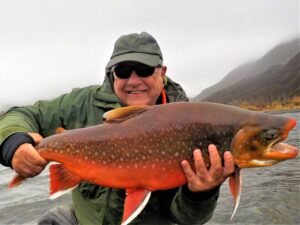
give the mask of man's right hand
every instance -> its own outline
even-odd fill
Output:
[[[32,145],[33,144],[25,143],[21,145],[20,145],[17,150],[16,150],[12,159],[12,166],[15,171],[15,172],[24,177],[33,177],[37,175],[42,172],[43,168],[44,169],[48,162],[40,156],[40,155],[37,151]],[[33,133],[29,133],[29,134],[34,140],[36,144],[40,142],[43,138],[38,134]]]

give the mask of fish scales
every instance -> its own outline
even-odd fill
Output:
[[[295,119],[244,110],[240,108],[211,103],[171,103],[166,105],[148,106],[131,106],[114,110],[104,114],[105,124],[67,131],[44,139],[36,147],[42,157],[49,161],[58,162],[62,165],[50,165],[50,172],[51,181],[50,193],[54,195],[62,190],[73,188],[83,180],[100,185],[115,188],[125,188],[128,194],[125,199],[123,219],[122,224],[128,224],[143,208],[150,197],[151,191],[169,189],[183,185],[187,182],[181,166],[182,160],[188,160],[191,166],[194,167],[193,152],[196,148],[201,148],[206,166],[210,166],[207,148],[209,144],[215,144],[222,158],[225,150],[230,150],[234,156],[235,172],[231,175],[229,180],[230,188],[235,204],[231,219],[239,204],[241,190],[240,173],[241,168],[269,166],[285,160],[295,158],[299,151],[294,147],[280,142],[287,138],[289,131],[297,124]],[[10,187],[16,186],[25,178],[19,175],[10,183]]]
[[[209,157],[206,150],[208,145],[212,143],[216,144],[221,153],[230,148],[230,140],[233,137],[235,120],[239,121],[239,117],[230,117],[231,121],[224,120],[226,113],[211,109],[211,113],[201,115],[201,109],[195,108],[187,109],[181,105],[176,105],[176,109],[168,110],[162,110],[158,107],[154,108],[127,120],[119,124],[109,123],[94,127],[86,128],[84,133],[80,130],[68,131],[59,135],[60,138],[53,136],[56,142],[52,144],[51,137],[38,147],[43,151],[53,151],[58,154],[64,155],[67,152],[72,152],[72,160],[68,154],[66,159],[60,160],[68,166],[68,161],[75,161],[90,170],[95,170],[99,178],[91,178],[93,182],[100,183],[104,183],[107,177],[115,179],[113,186],[124,189],[124,185],[137,186],[144,186],[150,189],[163,189],[170,188],[170,182],[175,187],[187,182],[181,168],[180,163],[183,159],[187,160],[193,165],[192,153],[195,148],[201,148],[207,165],[209,165]],[[48,152],[44,154],[40,153],[48,160],[54,160],[48,157]],[[164,185],[166,180],[170,180],[167,187]],[[155,185],[151,182],[155,179]]]

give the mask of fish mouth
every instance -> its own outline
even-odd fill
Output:
[[[275,143],[277,144],[272,145],[264,155],[264,158],[272,160],[283,160],[292,159],[296,157],[297,157],[298,153],[299,152],[297,148],[288,144],[280,142]]]
[[[295,147],[285,143],[282,143],[281,140],[277,141],[270,145],[269,146],[263,154],[256,158],[249,161],[239,161],[238,163],[240,168],[263,167],[266,167],[271,166],[285,160],[296,158],[299,152],[299,150]]]
[[[281,137],[276,140],[269,145],[267,151],[263,154],[263,158],[267,160],[275,160],[280,161],[290,159],[297,157],[299,150],[294,146],[284,143],[283,142],[287,137],[290,130],[294,128],[296,124],[296,120],[294,119],[290,119],[286,125],[284,129],[284,131]]]
[[[276,144],[270,145],[270,146],[265,152],[259,159],[255,159],[250,161],[248,166],[246,167],[264,167],[271,166],[285,160],[292,159],[297,157],[299,151],[296,147],[289,145],[285,143],[281,143],[279,140]]]
[[[285,160],[296,158],[300,150],[296,147],[282,142],[287,138],[289,132],[294,128],[296,124],[296,120],[292,119],[290,119],[284,127],[281,134],[278,138],[275,139],[266,146],[264,150],[262,150],[260,154],[256,156],[251,159],[250,158],[246,159],[239,159],[235,160],[236,164],[241,168],[260,167],[264,167],[271,166]]]

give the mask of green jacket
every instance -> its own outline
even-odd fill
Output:
[[[107,111],[115,108],[122,107],[121,103],[114,93],[112,87],[110,78],[106,77],[102,86],[92,86],[74,90],[50,101],[39,101],[32,106],[11,108],[7,113],[0,117],[0,145],[11,135],[18,132],[36,132],[46,137],[55,133],[56,128],[61,127],[68,129],[80,128],[102,123],[102,115]],[[184,185],[183,187],[165,191],[154,191],[146,207],[141,213],[131,224],[202,224],[210,219],[215,208],[219,193],[219,188],[208,193],[192,193]],[[75,212],[80,224],[94,224],[113,225],[120,224],[123,210],[123,205],[125,194],[124,190],[113,189],[83,182],[72,193]],[[168,102],[184,101],[188,100],[181,86],[177,84],[168,78],[165,86]]]

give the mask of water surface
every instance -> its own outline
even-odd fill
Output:
[[[213,217],[207,224],[257,224],[300,224],[300,159],[298,155],[296,159],[283,162],[274,166],[265,168],[254,168],[242,170],[243,182],[241,202],[236,214],[232,222],[229,222],[233,206],[233,201],[228,189],[228,185],[226,181],[221,189],[221,194],[218,205]],[[17,188],[12,189],[8,189],[7,186],[13,175],[12,170],[0,166],[0,224],[35,224],[39,217],[52,207],[63,204],[68,204],[70,201],[70,195],[66,195],[53,201],[48,199],[48,171],[47,169],[38,177],[29,180]],[[290,116],[296,118],[298,122],[297,126],[290,134],[287,143],[300,147],[300,112],[296,113],[285,113],[281,115]]]

